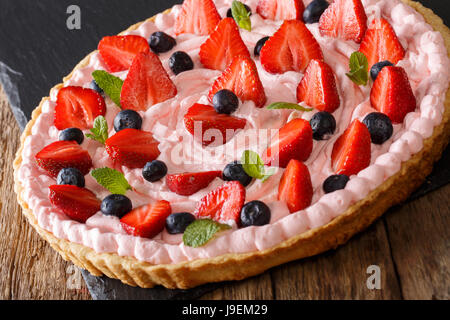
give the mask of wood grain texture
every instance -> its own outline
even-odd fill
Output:
[[[402,207],[394,208],[385,216],[387,229],[392,250],[392,256],[395,262],[402,290],[402,296],[406,299],[433,299],[446,300],[450,299],[450,235],[449,231],[450,223],[450,184],[440,189]]]
[[[400,299],[448,299],[450,295],[450,277],[448,267],[450,263],[449,237],[448,228],[450,223],[448,215],[450,206],[449,185],[427,196],[400,207],[394,208],[375,224],[363,233],[355,237],[347,244],[339,249],[311,258],[293,262],[273,269],[262,275],[238,282],[231,282],[209,294],[205,295],[202,299]],[[19,129],[8,106],[7,100],[0,88],[0,121],[3,125],[0,135],[0,145],[3,155],[0,159],[0,166],[2,183],[0,187],[0,266],[0,299],[90,299],[90,296],[79,274],[74,274],[75,269],[72,264],[63,261],[53,249],[33,231],[22,215],[13,190],[12,163],[19,139]],[[369,265],[378,265],[381,269],[381,290],[368,290],[366,284],[367,277],[366,270]],[[68,285],[73,278],[77,282],[73,285]]]

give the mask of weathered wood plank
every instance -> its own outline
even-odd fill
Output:
[[[404,299],[439,299],[448,300],[450,296],[450,233],[448,229],[450,224],[450,185],[447,186],[400,208],[394,213],[389,213],[386,217],[388,234],[390,241],[393,257],[398,273]]]
[[[203,296],[202,299],[223,300],[271,300],[275,299],[272,288],[272,282],[270,273],[266,272],[265,274],[237,282],[231,282],[216,290],[210,293]]]
[[[390,254],[390,250],[383,222],[380,220],[363,233],[354,237],[345,245],[337,249],[318,256],[290,263],[275,269],[272,273],[272,278],[275,288],[276,299],[400,299],[401,295],[399,286]],[[381,289],[369,290],[366,284],[368,277],[367,268],[372,265],[380,266],[381,273]]]
[[[39,236],[27,222],[22,214],[13,191],[13,169],[12,164],[19,141],[20,131],[9,108],[6,98],[0,87],[0,122],[2,126],[0,133],[0,149],[2,153],[0,160],[0,208],[1,212],[0,219],[0,299],[90,299],[90,296],[80,278],[81,274],[74,274],[75,270],[71,263],[66,262],[43,240]],[[68,280],[77,279],[71,289],[67,287]]]

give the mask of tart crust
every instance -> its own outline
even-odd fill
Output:
[[[21,146],[17,152],[14,167],[15,192],[24,214],[35,229],[65,260],[69,261],[97,276],[105,275],[119,280],[128,285],[149,288],[159,285],[172,289],[176,288],[185,289],[212,282],[239,280],[262,273],[268,269],[287,262],[315,255],[337,247],[345,243],[355,234],[365,229],[384,213],[389,208],[404,201],[425,179],[431,173],[434,162],[438,160],[450,140],[450,89],[448,89],[444,103],[445,108],[441,124],[434,128],[433,135],[424,141],[422,150],[403,163],[399,172],[392,176],[365,198],[351,206],[342,214],[324,226],[310,230],[289,239],[267,250],[240,254],[227,254],[211,258],[188,261],[176,264],[154,265],[138,260],[133,257],[122,257],[115,253],[98,253],[89,247],[58,238],[38,225],[38,221],[26,202],[22,198],[23,187],[18,177],[18,171],[21,165],[25,139],[31,134],[33,126],[42,111],[42,105],[49,97],[44,98],[34,112],[21,137]],[[450,30],[433,11],[412,0],[401,0],[421,14],[430,25],[443,36],[448,53],[450,56]],[[70,79],[74,71],[88,65],[92,52],[76,66],[74,70],[64,81]],[[142,22],[130,27],[127,31],[136,30]],[[60,84],[52,89],[59,89],[64,85]],[[154,21],[154,16],[146,21]]]

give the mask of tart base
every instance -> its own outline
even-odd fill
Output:
[[[16,155],[14,166],[15,191],[24,214],[34,228],[63,258],[88,271],[95,276],[105,275],[119,280],[128,285],[149,288],[159,285],[172,289],[187,289],[206,283],[239,280],[259,274],[275,266],[291,261],[315,255],[337,247],[347,242],[352,236],[368,227],[389,208],[404,201],[425,179],[431,173],[434,162],[440,158],[450,139],[450,88],[446,94],[444,115],[441,124],[434,128],[433,135],[424,141],[422,150],[403,163],[399,172],[387,180],[365,198],[350,207],[342,214],[324,226],[311,230],[291,238],[268,250],[241,254],[228,254],[212,258],[189,261],[176,264],[156,265],[141,261],[133,257],[122,257],[114,253],[98,253],[88,247],[59,238],[40,227],[35,216],[22,197],[23,188],[18,177],[18,170],[21,165],[25,139],[30,135],[34,124],[42,111],[42,104],[50,98],[44,98],[34,112],[21,137],[21,145]],[[448,53],[450,56],[450,29],[443,24],[442,20],[429,9],[414,1],[401,0],[421,14],[430,25],[443,36]],[[76,66],[74,71],[88,65],[92,52]],[[141,23],[131,26],[127,31],[136,29]],[[60,84],[53,89],[59,89],[64,85]],[[68,76],[65,81],[72,76],[73,72]],[[147,20],[153,21],[154,17]]]

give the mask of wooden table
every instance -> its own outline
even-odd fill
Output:
[[[204,296],[203,299],[450,299],[450,277],[449,273],[450,259],[450,197],[450,184],[439,190],[411,203],[391,209],[388,213],[363,233],[354,237],[349,243],[337,250],[328,252],[319,256],[290,263],[273,269],[265,274],[243,281],[227,284],[222,288]],[[0,189],[0,299],[91,299],[78,270],[70,263],[64,261],[30,226],[22,215],[13,190],[13,173],[12,162],[18,146],[20,131],[9,108],[6,97],[0,87],[0,149],[3,155],[0,161],[1,184]],[[365,283],[370,275],[365,272],[370,265],[378,265],[381,270],[381,289],[370,290]]]

